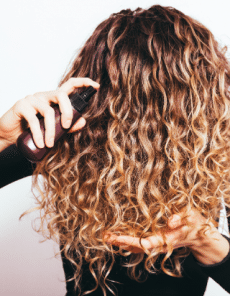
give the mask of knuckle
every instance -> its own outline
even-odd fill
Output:
[[[33,96],[33,98],[37,99],[38,100],[39,99],[44,101],[46,98],[46,96],[44,92],[37,92],[39,93],[35,93]]]
[[[14,106],[14,109],[17,110],[21,110],[25,108],[28,103],[27,103],[25,98],[23,99],[21,99],[16,102]]]
[[[23,103],[24,105],[23,100],[25,99],[19,99],[14,105],[15,108],[22,105]]]
[[[60,98],[64,98],[62,97],[67,96],[66,92],[60,89],[57,91],[57,97]]]
[[[27,100],[25,101],[29,100],[33,100],[34,99],[34,95],[28,95],[23,99],[21,100]]]
[[[46,97],[49,96],[53,96],[53,97],[57,96],[58,92],[58,90],[53,90],[43,93]]]
[[[66,92],[62,91],[58,91],[57,95],[56,96],[59,102],[61,103],[65,103],[66,104],[67,103],[68,105],[69,98]]]
[[[23,98],[19,100],[13,105],[13,109],[18,112],[20,112],[24,111],[28,109],[30,105],[30,103],[29,103],[27,98]]]

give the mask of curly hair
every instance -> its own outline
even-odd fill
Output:
[[[100,83],[100,88],[84,114],[87,124],[80,132],[65,135],[50,152],[37,166],[33,176],[33,188],[39,189],[39,196],[35,195],[41,215],[41,223],[38,230],[47,238],[57,240],[62,246],[62,251],[75,268],[75,289],[82,293],[80,286],[83,259],[89,263],[89,269],[95,281],[95,288],[82,294],[90,293],[100,286],[106,296],[106,289],[112,289],[107,279],[117,255],[125,256],[130,259],[127,268],[129,276],[136,280],[140,280],[137,270],[139,265],[144,262],[144,267],[147,273],[158,273],[155,264],[163,248],[163,244],[158,250],[145,250],[145,254],[133,254],[105,243],[104,234],[110,232],[143,238],[155,234],[160,230],[164,235],[170,215],[183,212],[185,221],[190,210],[196,208],[206,219],[207,223],[202,226],[200,235],[204,235],[210,221],[217,225],[222,199],[227,209],[230,208],[230,92],[230,64],[226,57],[226,47],[221,48],[210,31],[205,26],[174,8],[155,5],[146,10],[139,8],[133,11],[129,9],[113,14],[98,26],[82,48],[62,79],[59,86],[72,77],[88,77]],[[189,254],[189,250],[185,248],[173,249],[165,238],[164,244],[168,246],[168,251],[161,263],[161,268],[166,274],[176,277],[182,277],[180,257],[185,258]],[[39,185],[39,174],[43,175],[43,183]]]

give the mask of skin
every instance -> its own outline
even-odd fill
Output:
[[[181,247],[186,247],[190,249],[196,260],[205,265],[212,265],[221,262],[227,255],[229,251],[229,241],[221,235],[216,227],[210,221],[209,225],[212,227],[206,232],[205,238],[201,238],[198,236],[198,232],[201,227],[202,223],[206,223],[206,219],[196,210],[191,210],[187,219],[188,223],[182,222],[183,213],[172,215],[168,221],[168,228],[165,234],[167,240],[171,245],[173,249]],[[157,251],[159,247],[163,245],[163,237],[160,232],[155,235],[141,239],[141,246],[140,243],[140,238],[136,237],[122,235],[118,236],[112,233],[106,233],[105,238],[106,242],[113,245],[120,246],[124,249],[134,253],[143,253],[147,251],[151,251],[153,249]],[[167,253],[167,249],[165,246],[162,253]]]
[[[58,90],[46,92],[41,92],[28,96],[23,99],[17,101],[0,119],[0,151],[15,143],[18,137],[24,130],[22,127],[22,121],[26,121],[31,130],[35,142],[38,147],[43,149],[44,145],[52,148],[55,131],[54,118],[54,113],[53,109],[50,105],[52,102],[58,104],[61,112],[61,120],[63,128],[69,128],[73,115],[71,104],[68,95],[72,93],[76,88],[86,86],[92,86],[97,89],[100,85],[88,78],[70,78],[67,82],[62,85]],[[174,249],[184,246],[189,248],[197,260],[202,263],[208,265],[214,264],[222,261],[229,251],[229,243],[218,231],[210,221],[211,229],[207,231],[205,238],[202,239],[198,237],[198,230],[205,221],[204,217],[197,210],[191,210],[188,220],[189,224],[185,224],[182,219],[183,213],[171,216],[168,221],[168,229],[166,233],[166,237]],[[122,235],[118,236],[112,233],[105,233],[105,239],[107,243],[119,246],[133,253],[139,253],[149,251],[153,249],[158,249],[163,243],[163,238],[161,233],[145,238],[141,239],[142,247],[140,244],[140,239],[136,237],[126,236]],[[42,133],[40,129],[39,121],[36,115],[38,112],[44,117],[45,127],[45,144],[43,141]],[[72,133],[82,128],[86,123],[85,119],[81,117],[68,132]],[[162,252],[167,252],[166,247]]]
[[[52,147],[55,131],[55,122],[53,109],[50,105],[52,102],[59,105],[61,113],[61,120],[63,128],[69,128],[73,116],[73,112],[68,95],[72,93],[77,88],[85,86],[92,86],[98,89],[100,85],[88,78],[70,78],[67,82],[62,85],[58,90],[45,92],[39,92],[19,100],[0,118],[0,151],[15,143],[19,135],[24,131],[21,124],[22,120],[26,120],[31,130],[35,143],[39,148],[43,148],[44,144],[48,147]],[[44,143],[38,119],[36,115],[38,112],[44,117],[45,127],[45,143]],[[86,123],[84,118],[80,117],[69,132],[72,133],[82,128]]]

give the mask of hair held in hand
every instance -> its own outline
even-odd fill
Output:
[[[38,207],[41,211],[41,224],[39,229],[46,237],[56,239],[61,243],[63,252],[76,268],[74,280],[80,294],[81,268],[84,260],[89,264],[89,269],[95,281],[95,289],[100,286],[104,292],[106,287],[113,290],[108,278],[117,253],[128,258],[127,270],[131,278],[139,280],[138,268],[143,261],[146,272],[157,272],[155,264],[160,255],[161,249],[149,251],[144,254],[131,254],[105,243],[104,234],[107,232],[138,237],[148,237],[159,231],[164,232],[167,227],[168,218],[175,213],[187,212],[194,208],[200,212],[208,222],[217,220],[223,199],[228,210],[230,206],[230,96],[229,92],[230,80],[230,66],[225,54],[227,48],[221,48],[209,30],[203,25],[173,8],[156,5],[148,9],[124,10],[112,15],[98,26],[79,52],[60,84],[61,85],[72,77],[88,77],[100,83],[100,88],[89,104],[84,115],[87,123],[82,131],[72,134],[68,134],[55,146],[44,160],[38,164],[33,177],[33,187],[40,191],[37,197]],[[164,254],[161,264],[163,272],[176,277],[181,276],[180,258],[188,255],[189,251],[184,247]],[[44,176],[44,184],[39,185],[38,174]],[[205,235],[206,224],[201,230],[201,235]]]

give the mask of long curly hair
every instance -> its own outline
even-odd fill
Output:
[[[106,296],[106,289],[112,289],[108,277],[117,255],[126,256],[129,260],[127,267],[129,276],[139,281],[138,267],[143,261],[145,270],[150,273],[157,273],[155,262],[163,249],[163,245],[157,250],[145,250],[145,254],[134,254],[107,244],[104,239],[104,233],[109,232],[143,238],[166,230],[169,217],[174,214],[184,212],[186,218],[191,209],[197,209],[206,219],[207,223],[203,225],[200,235],[204,235],[210,221],[217,224],[222,200],[227,208],[230,208],[230,92],[230,64],[226,57],[226,48],[221,48],[210,31],[205,26],[174,8],[155,5],[146,10],[139,8],[133,11],[129,9],[113,14],[99,25],[77,55],[71,66],[60,82],[59,86],[72,77],[88,77],[100,83],[100,89],[91,101],[84,115],[87,125],[79,132],[65,135],[50,152],[45,159],[38,164],[33,176],[33,188],[39,189],[39,194],[36,198],[41,214],[41,223],[38,230],[47,238],[56,239],[62,246],[62,251],[67,259],[71,261],[76,271],[74,275],[75,287],[81,293],[80,283],[83,260],[89,263],[89,269],[95,281],[95,287],[88,294],[100,286]],[[189,250],[185,248],[173,250],[166,238],[164,244],[168,246],[168,251],[161,263],[161,268],[166,274],[177,277],[182,276],[180,258],[188,256]],[[43,175],[43,183],[39,183],[39,174]]]

